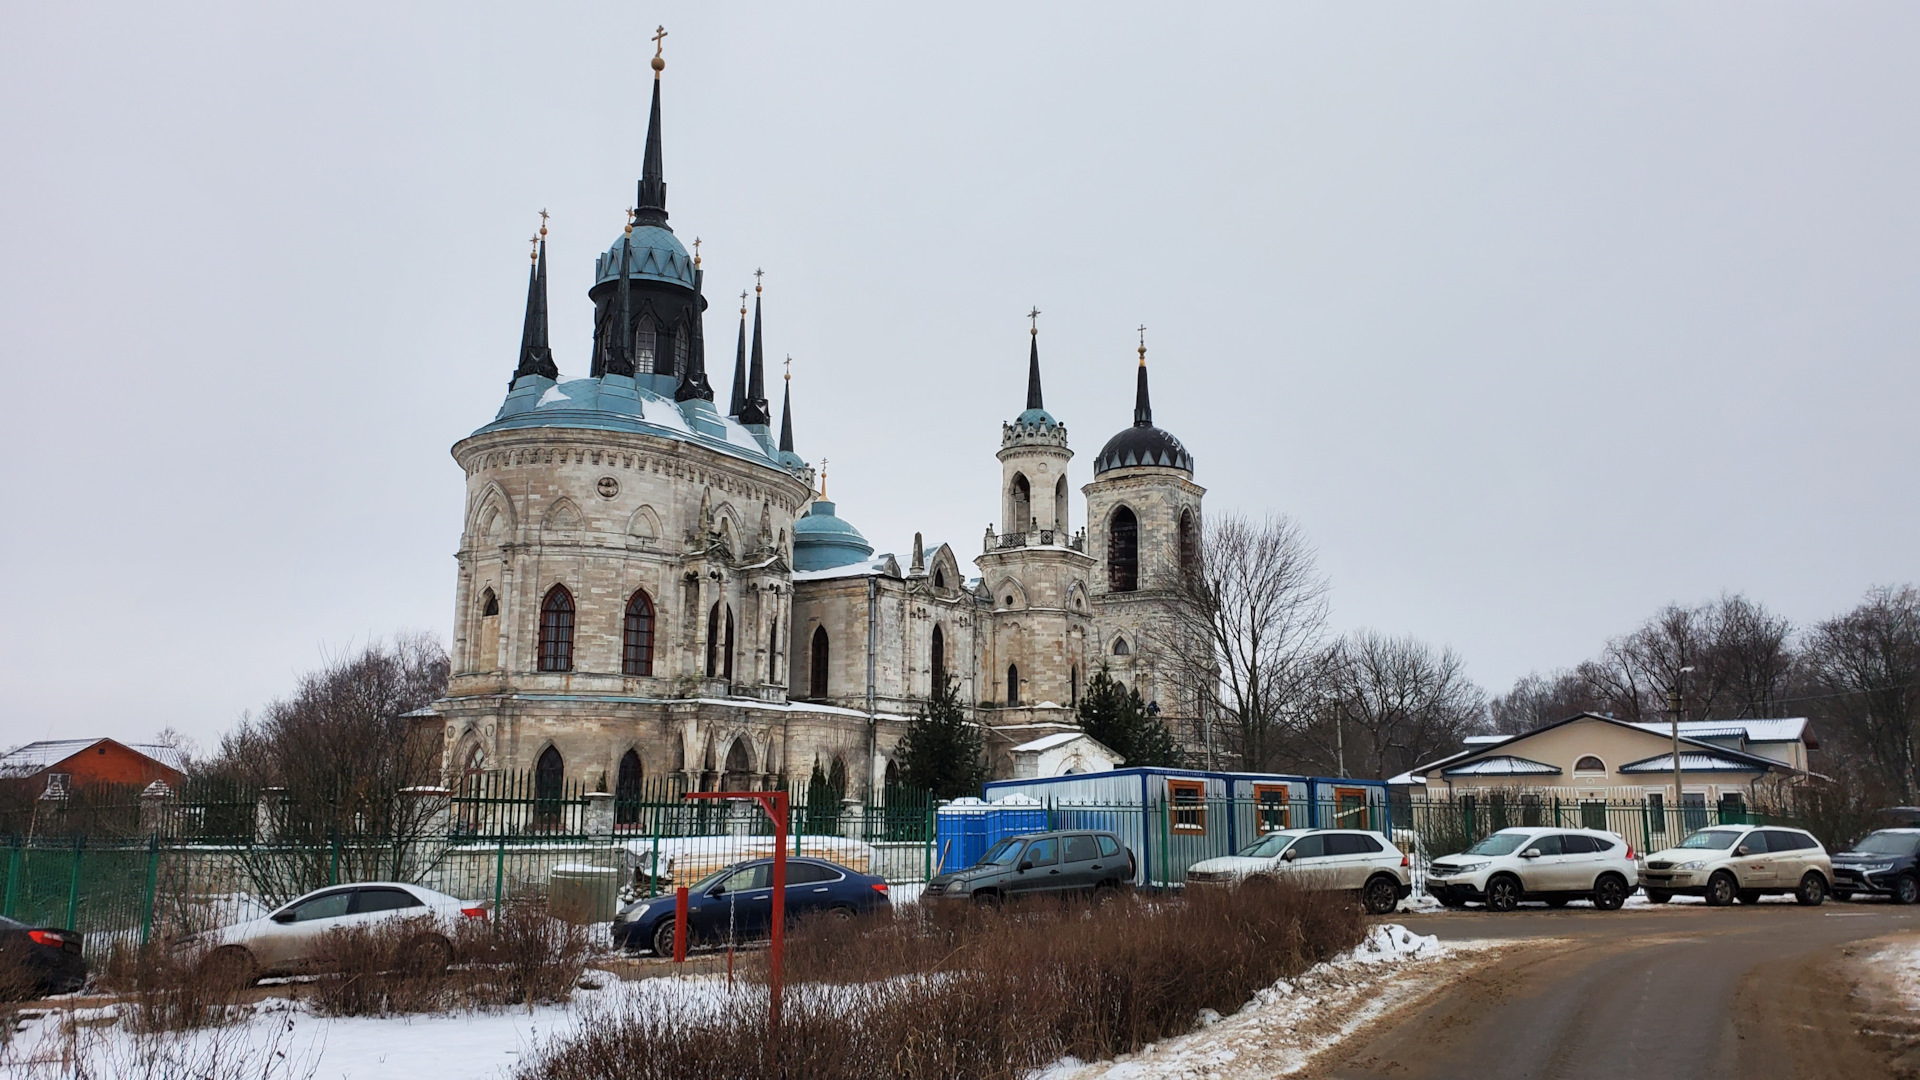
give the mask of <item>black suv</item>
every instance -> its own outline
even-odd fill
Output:
[[[1094,831],[1064,830],[1008,837],[996,843],[971,867],[934,876],[921,894],[927,900],[966,900],[989,903],[1040,895],[1091,895],[1103,899],[1132,882],[1135,865],[1133,855],[1114,833]]]
[[[1881,829],[1869,834],[1846,851],[1831,855],[1834,876],[1832,892],[1835,898],[1844,901],[1856,894],[1889,895],[1896,904],[1913,904],[1920,898],[1920,829],[1914,828]]]

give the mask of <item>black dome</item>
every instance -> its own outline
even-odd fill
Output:
[[[1133,466],[1151,466],[1170,467],[1193,473],[1192,457],[1177,438],[1170,433],[1150,424],[1137,424],[1118,433],[1110,439],[1094,460],[1095,476],[1114,469]]]

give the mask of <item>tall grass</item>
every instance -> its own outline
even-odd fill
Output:
[[[548,1047],[521,1068],[518,1080],[668,1080],[672,1078],[823,1080],[851,1077],[1010,1079],[1068,1055],[1087,1060],[1105,1058],[1192,1030],[1202,1010],[1237,1012],[1258,990],[1358,944],[1365,930],[1364,916],[1349,897],[1265,883],[1262,887],[1206,891],[1167,901],[1126,900],[1107,907],[1049,904],[872,917],[855,922],[802,924],[788,940],[785,975],[789,989],[777,1045],[778,1065],[768,1060],[768,1022],[764,995],[741,995],[725,1008],[696,1003],[680,1008],[627,1009]]]

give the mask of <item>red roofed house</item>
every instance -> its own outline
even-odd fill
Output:
[[[26,781],[36,794],[47,792],[61,794],[73,788],[96,784],[137,785],[144,787],[159,779],[176,788],[183,780],[181,753],[174,747],[152,744],[124,744],[109,738],[42,741],[21,746],[0,757],[0,781]]]

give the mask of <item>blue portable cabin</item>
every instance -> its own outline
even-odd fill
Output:
[[[942,806],[937,810],[933,869],[936,874],[973,865],[995,843],[1007,836],[1047,830],[1046,808],[1039,802],[1004,797],[1000,804],[990,804],[980,799],[962,798]]]
[[[988,782],[984,789],[988,804],[1019,793],[1045,804],[1047,828],[1105,830],[1117,834],[1136,856],[1135,885],[1183,884],[1187,868],[1195,862],[1236,852],[1266,832],[1289,827],[1365,828],[1391,835],[1386,783],[1381,781],[1147,767],[1133,767],[1096,773]]]

